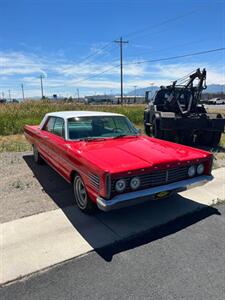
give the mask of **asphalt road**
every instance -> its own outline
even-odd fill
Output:
[[[141,299],[168,300],[181,299],[212,300],[225,299],[225,205],[220,205],[214,208],[209,208],[203,211],[187,216],[144,236],[99,250],[82,257],[74,259],[50,269],[4,287],[0,290],[0,298],[5,300],[18,299],[43,299]]]

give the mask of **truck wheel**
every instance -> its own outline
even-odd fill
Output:
[[[167,140],[168,141],[174,142],[175,138],[175,136],[171,133],[173,132],[168,131],[164,131],[163,134],[163,139]]]
[[[146,126],[145,124],[145,132],[149,137],[151,133],[150,129],[150,126]]]
[[[221,132],[203,132],[198,136],[198,140],[197,140],[200,145],[207,146],[211,146],[215,147],[219,144],[221,136]]]
[[[80,175],[76,175],[74,178],[73,184],[73,188],[75,200],[77,205],[80,210],[86,213],[90,213],[94,211],[95,207],[94,203],[89,199],[85,186],[85,185]]]
[[[152,128],[153,136],[156,138],[161,139],[163,135],[163,131],[161,129],[160,131],[159,125],[159,121],[155,118],[153,121]]]
[[[34,145],[33,146],[33,154],[34,160],[36,164],[42,164],[43,162],[42,156],[41,158],[39,151],[38,153],[38,151],[37,147]]]
[[[215,132],[213,133],[212,142],[212,146],[217,147],[220,142],[221,136],[221,132]]]
[[[211,132],[202,132],[198,134],[197,139],[197,143],[204,146],[211,146],[212,136],[213,133]]]

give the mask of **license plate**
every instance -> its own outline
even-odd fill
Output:
[[[155,199],[161,199],[169,196],[170,195],[170,191],[163,191],[161,192],[160,192],[156,194],[155,195]]]

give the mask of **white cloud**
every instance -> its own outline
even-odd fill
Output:
[[[39,56],[29,53],[28,54],[17,52],[0,52],[0,79],[2,90],[11,88],[12,91],[20,97],[21,91],[18,84],[23,82],[28,96],[40,95],[40,79],[37,77],[41,74],[45,74],[44,83],[45,94],[62,93],[74,92],[79,87],[88,94],[91,91],[105,92],[113,89],[117,93],[120,87],[120,69],[118,63],[114,62],[96,62],[89,63],[84,61],[78,64],[65,59]],[[131,90],[136,84],[140,89],[149,86],[153,81],[155,85],[166,85],[177,79],[182,77],[189,73],[198,67],[206,67],[207,71],[207,84],[225,84],[225,66],[212,65],[208,63],[201,62],[197,63],[186,63],[160,64],[159,63],[151,64],[132,65],[127,63],[132,63],[135,61],[126,61],[124,66],[124,87],[125,91]]]
[[[175,64],[159,64],[155,65],[157,77],[160,78],[170,80],[172,81],[181,78],[186,75],[195,70],[199,67],[205,67],[207,71],[207,84],[225,84],[225,66],[220,66],[220,68],[217,68],[213,66],[208,63],[204,63],[200,62],[202,63],[193,63],[179,64],[181,63]]]
[[[79,78],[82,76],[88,77],[104,72],[104,77],[108,75],[118,75],[120,72],[120,67],[118,64],[100,63],[93,63],[91,64],[87,63],[83,63],[81,64],[62,64],[55,67],[54,69],[57,73],[68,77],[72,77]],[[144,75],[146,71],[144,66],[136,65],[129,65],[124,67],[124,74],[128,76],[142,76]]]
[[[13,52],[6,53],[2,52],[0,52],[0,75],[10,76],[15,75],[19,75],[37,73],[46,75],[45,69],[45,65],[37,56],[31,55],[25,55],[21,53]]]

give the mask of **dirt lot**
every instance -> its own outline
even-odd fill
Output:
[[[5,152],[0,154],[0,166],[1,164],[0,173],[0,189],[1,193],[0,202],[0,223],[20,218],[34,214],[70,205],[73,203],[73,196],[71,186],[47,165],[43,165],[39,166],[34,164],[32,156],[30,152],[18,153],[20,152],[13,152],[9,153]]]
[[[34,214],[63,207],[68,206],[73,204],[73,195],[71,186],[46,164],[39,166],[34,163],[31,152],[5,152],[0,154],[0,189],[1,193],[0,204],[1,209],[0,212],[0,223],[20,218]],[[217,167],[225,166],[225,160],[217,158],[214,165]],[[225,155],[223,152],[221,155]]]

